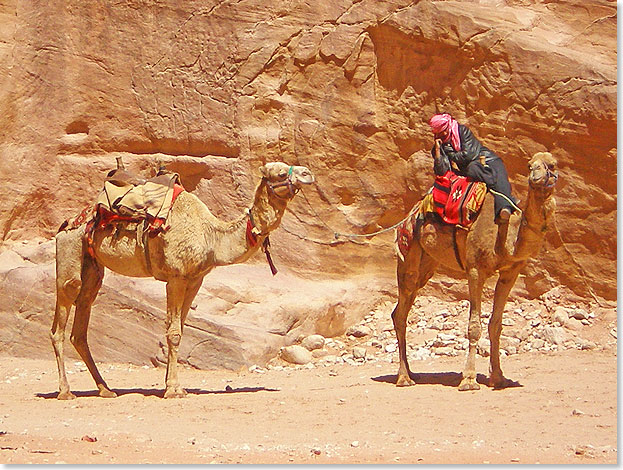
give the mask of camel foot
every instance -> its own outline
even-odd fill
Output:
[[[164,398],[184,398],[187,394],[186,389],[185,391],[182,387],[176,386],[178,387],[171,387],[166,389],[164,394]]]
[[[476,382],[475,378],[464,378],[461,382],[458,388],[459,391],[479,390],[480,388],[479,384]]]
[[[62,391],[64,392],[59,392],[58,396],[57,394],[57,399],[60,400],[72,400],[76,398],[76,396],[72,393],[69,391]]]
[[[400,387],[411,386],[415,385],[415,382],[407,375],[399,375],[396,382],[396,386]]]
[[[115,392],[108,389],[100,389],[99,394],[100,397],[107,398],[116,398],[117,396],[117,394]]]
[[[502,389],[512,387],[520,386],[517,382],[507,378],[503,376],[491,376],[489,380],[489,386],[495,389]]]

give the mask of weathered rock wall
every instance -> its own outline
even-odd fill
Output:
[[[520,198],[526,191],[526,163],[533,152],[548,150],[559,158],[561,175],[558,186],[558,222],[549,235],[541,257],[527,266],[518,286],[522,295],[535,297],[561,283],[584,297],[616,298],[616,4],[602,1],[351,1],[160,1],[86,2],[74,0],[42,3],[13,0],[0,5],[0,171],[5,189],[0,207],[0,232],[4,251],[20,240],[52,237],[61,221],[92,201],[118,154],[134,171],[153,172],[159,161],[181,174],[186,188],[196,193],[219,218],[231,219],[249,205],[262,162],[277,160],[308,166],[316,174],[317,184],[297,197],[272,240],[275,260],[297,275],[317,280],[365,275],[392,278],[395,264],[392,232],[355,243],[334,242],[333,233],[370,233],[398,222],[431,184],[430,135],[426,120],[437,111],[449,111],[473,129],[483,142],[504,158],[515,191]]]

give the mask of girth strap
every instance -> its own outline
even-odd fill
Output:
[[[453,228],[452,235],[453,246],[455,257],[459,265],[462,270],[466,270],[462,262],[459,251],[458,247],[456,233],[457,235],[458,226],[455,225]]]

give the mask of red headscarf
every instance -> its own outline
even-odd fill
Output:
[[[460,151],[461,149],[460,139],[458,125],[458,123],[450,114],[445,113],[441,114],[436,114],[431,117],[429,124],[431,126],[433,133],[437,134],[448,129],[450,130],[448,137],[444,141],[444,143],[450,140],[455,151]]]

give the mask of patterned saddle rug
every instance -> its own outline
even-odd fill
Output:
[[[396,242],[399,255],[404,258],[420,224],[424,221],[425,217],[435,215],[439,217],[444,223],[465,229],[469,229],[479,213],[487,193],[486,183],[474,181],[449,171],[442,176],[436,176],[434,185],[416,205],[412,213],[397,229],[397,235]]]

